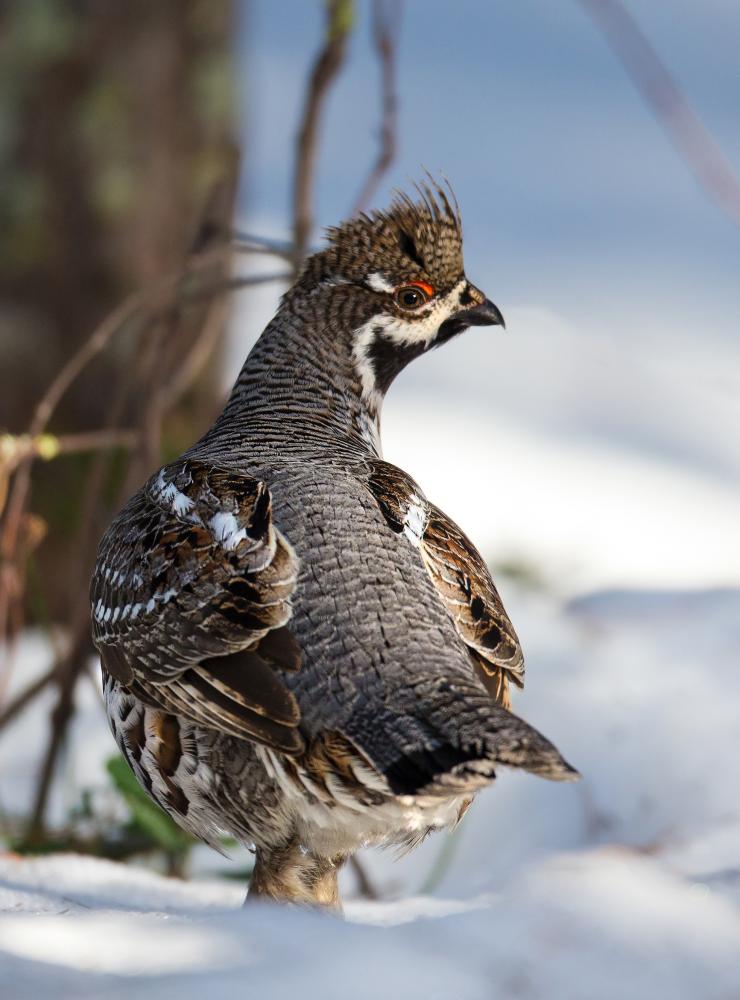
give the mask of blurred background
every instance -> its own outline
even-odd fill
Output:
[[[394,385],[383,410],[384,457],[410,471],[429,497],[457,520],[489,560],[528,657],[528,689],[514,707],[547,732],[586,775],[582,785],[564,790],[505,774],[452,838],[435,838],[398,866],[375,854],[347,876],[353,891],[385,896],[412,891],[475,892],[548,851],[616,844],[656,856],[693,880],[729,871],[711,885],[740,899],[740,814],[727,789],[740,730],[740,352],[737,327],[740,308],[740,127],[740,8],[723,0],[521,2],[206,0],[66,4],[59,0],[8,0],[0,5],[0,654],[0,839],[16,853],[62,850],[141,860],[175,874],[248,872],[250,855],[231,848],[231,864],[193,845],[137,789],[105,728],[89,634],[87,584],[100,532],[127,495],[206,428],[305,252],[321,242],[321,227],[388,200],[428,170],[449,177],[462,207],[467,274],[503,309],[507,330],[475,329],[412,365]]]

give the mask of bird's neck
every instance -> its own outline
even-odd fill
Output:
[[[353,325],[334,322],[331,335],[307,319],[283,307],[268,326],[248,356],[225,407],[209,436],[223,442],[228,438],[234,447],[250,449],[258,446],[262,452],[274,450],[276,456],[323,458],[380,456],[380,393],[369,395],[364,391],[353,354]]]

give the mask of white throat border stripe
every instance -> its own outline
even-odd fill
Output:
[[[433,343],[442,324],[460,309],[460,295],[467,286],[467,278],[462,278],[445,297],[432,299],[407,319],[379,312],[354,331],[353,359],[361,385],[363,399],[370,412],[375,416],[379,414],[383,395],[377,388],[374,368],[370,355],[371,346],[377,337],[382,337],[399,346],[420,345],[424,350]],[[375,273],[368,276],[367,285],[377,291],[394,291],[392,287],[382,275]]]

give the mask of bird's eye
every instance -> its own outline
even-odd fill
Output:
[[[416,309],[428,302],[434,293],[433,288],[428,284],[419,282],[403,286],[398,289],[395,294],[395,300],[398,305],[405,309]]]

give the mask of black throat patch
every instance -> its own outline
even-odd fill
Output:
[[[372,366],[376,388],[380,393],[385,394],[395,378],[410,362],[424,353],[431,347],[435,345],[436,340],[429,343],[398,344],[386,336],[383,326],[379,324],[373,328],[373,337],[367,352],[367,356]]]

